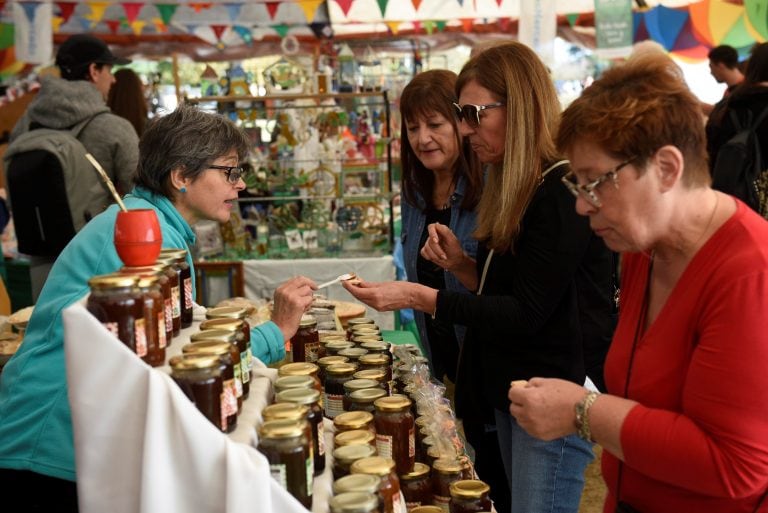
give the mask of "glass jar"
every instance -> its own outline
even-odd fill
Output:
[[[350,411],[350,394],[355,391],[359,390],[375,388],[380,388],[379,382],[369,379],[352,379],[344,383],[344,388],[343,407],[344,411]]]
[[[314,471],[315,475],[322,473],[326,466],[325,455],[325,440],[322,409],[319,404],[320,397],[320,393],[314,389],[302,388],[292,388],[294,389],[284,390],[277,394],[276,400],[279,404],[285,402],[299,404],[307,407],[308,411],[306,419],[310,424],[312,428],[312,447],[314,458]]]
[[[386,372],[382,369],[369,369],[365,370],[359,370],[353,375],[354,379],[369,379],[377,381],[378,385],[382,390],[389,391],[389,387],[386,378],[387,377]]]
[[[332,486],[333,495],[344,493],[353,492],[372,493],[371,494],[377,495],[381,480],[378,476],[367,474],[350,474],[335,481]]]
[[[343,384],[351,379],[356,370],[356,366],[348,363],[338,364],[328,366],[325,371],[326,375],[325,377],[324,398],[325,416],[332,419],[344,411],[343,406],[344,389]]]
[[[360,357],[368,353],[366,350],[358,347],[349,348],[340,350],[337,354],[341,356],[347,357],[351,363],[357,364]]]
[[[411,401],[405,396],[391,396],[377,399],[374,403],[375,408],[374,421],[377,434],[377,451],[380,456],[390,458],[395,461],[398,474],[404,474],[412,471],[415,461],[415,438],[414,419],[411,413]]]
[[[305,435],[308,440],[312,440],[313,433],[311,424],[306,420],[310,409],[306,406],[289,402],[283,402],[267,405],[261,412],[263,422],[275,420],[289,420],[301,423],[305,426]],[[314,451],[312,455],[314,458]]]
[[[202,414],[213,424],[223,432],[227,432],[227,417],[221,413],[223,386],[222,375],[223,365],[217,356],[192,356],[178,355],[171,358],[169,362],[171,369],[171,377]]]
[[[88,282],[91,292],[87,301],[87,309],[93,315],[114,335],[141,358],[145,357],[148,351],[146,333],[146,323],[144,317],[144,298],[138,287],[138,277],[128,275],[110,274],[92,277]]]
[[[379,497],[384,507],[383,509],[385,513],[397,513],[403,510],[403,506],[400,491],[400,485],[399,480],[395,471],[395,463],[393,460],[379,456],[375,456],[357,460],[350,466],[350,473],[355,474],[367,474],[376,475],[381,478],[381,482],[379,490]],[[350,446],[353,447],[364,447],[362,446]]]
[[[334,438],[334,447],[340,447],[348,445],[369,445],[375,448],[375,436],[369,429],[353,429],[355,430],[344,431],[337,434]]]
[[[477,512],[490,511],[492,504],[489,496],[490,486],[479,480],[460,480],[451,483],[449,487],[451,500],[450,501],[450,513],[472,513]]]
[[[462,466],[460,462],[454,458],[441,458],[434,461],[432,465],[432,478],[433,504],[440,507],[445,513],[449,513],[450,501],[451,500],[450,487],[451,483],[459,481],[462,470]]]
[[[346,357],[336,355],[334,356],[326,356],[319,359],[316,363],[320,369],[319,374],[319,378],[323,384],[325,381],[325,369],[330,365],[345,363],[349,361]]]
[[[245,308],[239,307],[217,307],[206,309],[206,320],[223,319],[236,319],[244,322],[241,327],[246,345],[247,356],[245,361],[247,362],[250,371],[253,369],[253,359],[251,343],[251,327],[248,318],[248,312]]]
[[[307,362],[297,362],[295,363],[287,363],[278,368],[278,377],[289,376],[311,376],[315,382],[314,387],[318,392],[323,393],[323,387],[318,377],[319,367],[315,364]]]
[[[382,369],[385,373],[384,381],[388,382],[392,380],[392,371],[389,358],[386,354],[380,353],[376,353],[372,354],[368,354],[362,355],[358,360],[359,370]]]
[[[350,474],[350,467],[357,460],[373,456],[376,454],[376,449],[368,445],[350,445],[337,448],[332,452],[332,475],[335,480]]]
[[[330,513],[377,513],[379,505],[379,500],[377,495],[373,494],[357,492],[349,492],[336,495],[329,500]]]
[[[337,433],[353,430],[367,430],[375,434],[374,421],[374,416],[370,413],[362,411],[356,412],[344,412],[334,418],[334,426]]]
[[[208,319],[200,323],[199,327],[202,332],[222,330],[230,333],[235,336],[235,343],[240,354],[239,370],[236,371],[239,375],[241,382],[243,399],[248,399],[250,390],[250,368],[248,363],[249,353],[249,348],[247,343],[243,334],[243,329],[244,321],[238,319],[220,318],[215,319]]]
[[[226,342],[214,341],[201,341],[182,346],[182,353],[186,355],[215,355],[222,361],[224,368],[222,372],[223,390],[221,398],[221,403],[222,415],[226,417],[226,432],[233,432],[237,425],[237,420],[238,406],[236,393],[237,393],[234,374],[234,364],[231,350],[232,344]]]
[[[360,344],[360,347],[367,350],[371,354],[379,354],[379,353],[387,355],[390,365],[391,365],[393,358],[391,351],[391,343],[381,340],[372,340],[370,341],[365,341]]]
[[[348,340],[351,340],[352,332],[352,328],[356,326],[367,325],[375,326],[375,323],[373,319],[365,317],[358,317],[360,318],[355,318],[347,320],[347,327],[346,334]]]
[[[164,330],[162,337],[158,339],[160,344],[166,344],[162,347],[170,346],[173,335],[173,329],[171,283],[166,271],[170,272],[175,276],[173,270],[161,265],[152,265],[154,266],[124,267],[117,271],[122,274],[137,275],[144,275],[150,273],[154,274],[157,278],[162,300],[161,308],[162,312],[162,327]],[[161,328],[160,323],[157,328]]]
[[[291,339],[291,352],[293,362],[316,362],[319,358],[319,348],[320,346],[317,328],[317,320],[310,315],[305,314],[301,318],[297,332]]]
[[[146,354],[141,359],[151,366],[156,367],[164,365],[165,361],[166,334],[164,323],[164,305],[162,293],[160,289],[158,275],[153,272],[137,273],[131,274],[138,279],[137,286],[143,296],[144,322],[144,330],[146,341]],[[130,275],[125,272],[120,272],[121,275]]]
[[[230,352],[233,364],[233,368],[235,377],[235,387],[238,404],[238,412],[241,411],[244,392],[242,377],[241,353],[236,341],[236,333],[228,330],[213,330],[211,329],[194,333],[190,337],[190,342],[211,341],[225,342],[230,344]]]
[[[288,389],[299,388],[314,389],[315,381],[311,376],[284,376],[276,379],[274,386],[275,394]]]
[[[428,505],[432,503],[432,485],[430,475],[430,467],[425,464],[416,462],[414,465],[413,471],[399,476],[402,490],[406,503],[406,507],[409,511],[413,508],[424,505]]]
[[[181,272],[176,263],[176,259],[172,257],[168,257],[161,254],[157,260],[157,265],[163,266],[169,279],[171,292],[171,315],[173,331],[173,336],[178,336],[181,330],[181,302],[182,302],[180,282],[180,276]]]
[[[377,387],[368,389],[358,390],[350,393],[349,398],[349,411],[365,411],[373,414],[376,409],[374,405],[375,401],[387,396],[387,392],[378,387]]]
[[[263,423],[259,429],[259,441],[257,449],[264,454],[269,462],[272,477],[307,509],[312,509],[313,477],[309,443],[305,435],[305,426],[298,422],[283,420],[276,420]]]
[[[407,511],[409,513],[443,513],[443,509],[437,506],[431,505],[427,505],[423,506],[419,506]]]
[[[354,347],[353,343],[348,341],[330,340],[325,345],[326,356],[333,356],[338,355],[339,352],[345,349],[349,349]]]
[[[355,327],[352,331],[351,341],[357,344],[360,344],[367,341],[379,340],[383,340],[380,332],[378,328],[371,328],[364,326],[360,327]]]
[[[160,257],[168,256],[174,258],[179,271],[180,295],[180,320],[182,329],[191,326],[193,321],[193,289],[190,264],[187,261],[187,250],[179,248],[167,248],[161,250]]]

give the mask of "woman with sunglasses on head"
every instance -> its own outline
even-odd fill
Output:
[[[576,433],[603,446],[602,474],[609,490],[604,511],[683,512],[763,512],[768,504],[768,379],[768,223],[743,203],[710,187],[704,131],[698,103],[671,61],[637,60],[608,71],[565,111],[557,139],[558,147],[570,157],[573,172],[564,183],[577,196],[576,209],[611,249],[622,252],[621,314],[604,370],[609,394],[596,395],[568,381],[537,378],[509,390],[510,411],[527,431],[544,440]]]
[[[0,478],[4,488],[4,505],[11,511],[77,511],[77,500],[73,436],[65,373],[62,310],[89,294],[88,280],[93,276],[115,272],[123,266],[112,241],[118,207],[114,205],[86,225],[71,241],[56,260],[29,322],[23,344],[3,369],[0,390]],[[230,121],[221,116],[205,113],[191,106],[182,105],[175,111],[151,122],[139,142],[139,165],[134,179],[136,186],[123,200],[128,209],[152,209],[157,213],[162,233],[163,247],[188,249],[187,262],[193,267],[190,250],[195,240],[191,225],[199,220],[228,221],[232,207],[236,208],[237,194],[244,186],[239,165],[251,148],[247,136]],[[299,276],[282,285],[275,291],[273,320],[251,330],[253,353],[265,363],[279,361],[284,355],[284,339],[289,339],[296,331],[302,314],[311,303],[314,282]],[[30,494],[28,490],[40,490],[44,493]]]
[[[559,159],[552,140],[559,116],[559,102],[545,66],[528,47],[516,42],[492,47],[476,55],[463,67],[457,82],[457,108],[462,120],[459,128],[481,160],[488,165],[488,175],[478,209],[478,227],[474,234],[479,241],[476,260],[466,255],[449,227],[433,224],[421,254],[455,275],[474,295],[411,284],[397,288],[384,284],[344,285],[357,297],[377,308],[414,307],[444,321],[467,325],[468,329],[460,358],[456,387],[456,403],[458,416],[466,415],[474,404],[483,400],[493,407],[514,512],[577,512],[585,467],[593,457],[590,443],[572,434],[546,443],[525,434],[509,413],[506,393],[510,382],[540,375],[562,378],[579,385],[585,383],[587,359],[604,352],[613,329],[611,253],[573,210],[574,199],[559,181],[567,171],[567,163]]]

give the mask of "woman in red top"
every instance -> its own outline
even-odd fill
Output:
[[[562,180],[577,198],[576,208],[611,249],[623,252],[620,317],[604,369],[609,394],[598,395],[564,380],[535,378],[524,384],[513,383],[509,391],[510,410],[521,426],[533,435],[548,440],[575,432],[604,446],[602,470],[609,491],[604,511],[681,512],[752,512],[768,507],[768,328],[768,223],[736,199],[711,189],[706,157],[705,140],[698,104],[671,60],[657,57],[641,58],[608,71],[563,113],[557,145],[570,159],[573,173]]]

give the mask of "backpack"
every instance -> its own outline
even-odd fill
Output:
[[[97,172],[84,155],[88,152],[78,138],[82,131],[100,112],[80,122],[69,129],[32,128],[11,142],[4,156],[7,189],[20,253],[38,256],[57,256],[90,218],[103,210],[104,206],[88,200]]]
[[[752,123],[753,114],[749,110],[743,123],[733,109],[729,111],[730,118],[737,132],[718,150],[713,169],[713,188],[732,195],[738,198],[764,217],[768,218],[768,163],[761,155],[760,141],[756,130],[768,116],[768,108],[765,108]]]

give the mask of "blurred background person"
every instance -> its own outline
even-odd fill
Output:
[[[122,68],[114,73],[115,82],[110,89],[107,101],[107,105],[111,109],[113,113],[129,121],[134,128],[139,137],[142,135],[146,124],[148,120],[148,113],[147,102],[145,94],[145,87],[140,77],[132,70],[128,68]]]
[[[764,328],[768,310],[768,224],[738,200],[711,189],[698,102],[674,69],[674,63],[657,60],[638,60],[608,71],[564,112],[557,140],[558,148],[570,158],[573,173],[564,182],[577,198],[576,209],[611,249],[622,252],[621,314],[605,366],[608,394],[597,395],[570,381],[536,378],[509,390],[510,411],[528,432],[545,440],[577,433],[603,446],[602,474],[609,489],[604,511],[683,512],[758,512],[768,489],[768,394],[768,331]]]

